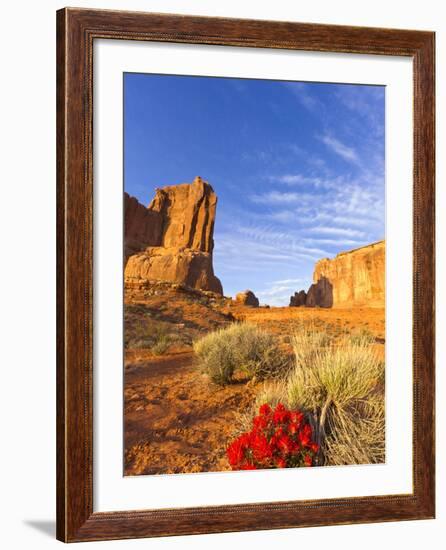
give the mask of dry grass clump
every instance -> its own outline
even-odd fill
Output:
[[[194,350],[199,359],[201,371],[209,376],[214,383],[221,385],[227,384],[231,382],[235,373],[239,372],[248,378],[263,379],[278,376],[289,368],[289,358],[279,347],[275,337],[255,325],[244,323],[236,323],[226,328],[220,329],[207,335],[194,343]]]
[[[295,366],[284,380],[265,386],[264,391],[258,397],[259,402],[267,402],[273,405],[280,401],[290,408],[304,410],[311,417],[321,449],[319,462],[328,465],[378,463],[385,460],[384,371],[384,363],[379,357],[373,345],[374,338],[367,334],[354,334],[347,336],[335,344],[324,335],[302,326],[291,339],[295,356]]]
[[[181,341],[176,334],[172,333],[169,324],[153,320],[149,320],[144,323],[137,324],[133,329],[131,338],[127,338],[126,347],[137,349],[149,349],[155,355],[162,355],[166,353],[172,345]]]

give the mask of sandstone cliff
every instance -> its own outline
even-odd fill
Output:
[[[317,262],[315,268],[313,276],[313,283],[307,293],[305,305],[309,307],[358,307],[362,306],[373,307],[384,307],[385,303],[385,241],[381,241],[356,249],[338,254],[334,259],[325,258]],[[294,297],[291,297],[290,305],[296,305]]]
[[[192,288],[211,291],[223,294],[221,282],[214,274],[213,269],[212,253],[214,244],[213,235],[217,198],[212,187],[198,176],[192,183],[169,186],[156,190],[155,196],[147,208],[140,204],[136,199],[125,194],[125,232],[124,243],[126,264],[125,269],[125,283],[134,283],[142,281],[161,281],[184,284]]]

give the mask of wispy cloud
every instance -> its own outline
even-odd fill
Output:
[[[303,199],[300,193],[291,192],[287,192],[271,191],[271,192],[260,194],[253,194],[250,198],[252,202],[259,204],[280,204],[287,203],[298,202]]]
[[[276,255],[278,250],[286,251],[297,256],[313,259],[317,259],[321,256],[328,255],[327,251],[319,247],[312,247],[303,243],[299,231],[294,230],[280,231],[275,230],[273,226],[267,225],[235,225],[230,234],[233,238],[238,235],[238,238],[244,238],[248,237],[253,239],[258,242],[266,243],[271,247],[271,251]],[[246,245],[242,249],[246,250]]]
[[[291,296],[295,292],[304,288],[308,288],[311,283],[310,278],[306,279],[289,279],[282,282],[278,281],[272,283],[268,286],[257,291],[257,295],[262,303],[266,303],[273,306],[288,305]]]
[[[320,138],[322,142],[336,154],[345,160],[357,164],[359,163],[358,155],[355,149],[344,144],[333,136],[326,134]]]
[[[365,233],[356,229],[336,227],[334,226],[317,226],[306,229],[308,232],[323,235],[329,235],[333,236],[334,235],[346,237],[365,237]]]
[[[304,279],[300,278],[289,278],[291,279],[287,279],[275,281],[274,280],[273,284],[280,285],[288,285],[292,284],[293,285],[296,283],[301,283],[305,281]]]
[[[306,176],[300,173],[285,173],[287,174],[275,175],[270,175],[265,178],[270,182],[289,186],[304,187],[313,187],[317,189],[334,189],[335,183],[328,178],[324,177],[324,178],[316,176]]]
[[[368,130],[381,138],[384,132],[383,114],[384,106],[383,101],[385,90],[383,86],[365,86],[361,87],[345,86],[340,86],[336,94],[337,99],[349,110],[362,119],[367,119],[368,125]]]
[[[253,194],[249,197],[252,202],[259,204],[265,204],[271,206],[285,204],[292,204],[294,203],[302,205],[309,204],[315,204],[324,198],[323,195],[319,195],[313,192],[283,192],[274,190],[269,192],[257,194]]]
[[[305,83],[301,82],[285,82],[282,84],[290,90],[290,91],[304,108],[311,112],[314,112],[321,108],[321,103],[314,95],[310,93],[309,89]]]
[[[319,246],[324,245],[337,246],[337,247],[341,246],[345,246],[345,247],[349,246],[356,247],[360,245],[364,244],[365,240],[359,240],[351,239],[342,236],[335,238],[304,238],[303,241],[306,244],[313,246],[315,245]]]

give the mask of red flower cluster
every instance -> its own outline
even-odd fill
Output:
[[[280,402],[274,410],[267,404],[262,405],[259,410],[259,414],[253,419],[252,431],[243,433],[232,442],[227,449],[228,460],[233,470],[242,470],[307,466],[312,466],[315,454],[319,451],[319,446],[312,439],[312,428],[305,418],[302,412],[289,410]]]

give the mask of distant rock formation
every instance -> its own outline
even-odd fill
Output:
[[[290,298],[290,307],[296,307],[305,306],[306,304],[307,293],[303,290],[297,292],[292,296]]]
[[[160,281],[183,284],[192,288],[223,294],[221,282],[214,274],[212,253],[214,244],[213,235],[217,201],[217,196],[209,184],[198,177],[190,184],[182,184],[164,187],[156,190],[155,196],[147,208],[142,205],[134,198],[126,194],[124,198],[125,220],[124,225],[125,283],[135,283],[142,281]]]
[[[309,307],[320,307],[329,308],[333,306],[333,285],[327,278],[322,276],[317,282],[312,284],[308,290],[305,305]]]
[[[334,259],[322,259],[316,263],[313,275],[313,283],[310,287],[306,296],[305,307],[384,307],[385,303],[385,241],[381,241],[356,249],[338,254]],[[301,303],[297,305],[295,297],[301,293],[295,293],[290,300],[290,306],[305,305]]]
[[[238,303],[244,305],[255,307],[259,307],[259,300],[251,290],[246,290],[246,291],[238,293],[235,298],[236,303]]]

